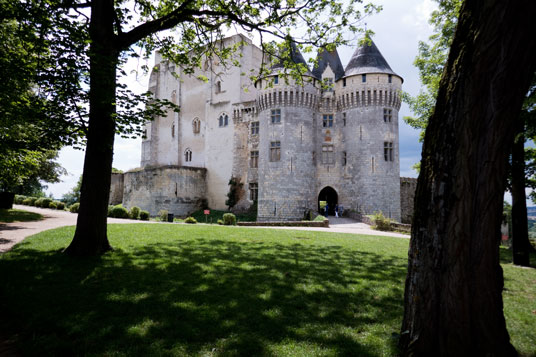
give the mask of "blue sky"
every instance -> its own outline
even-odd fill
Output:
[[[379,49],[395,73],[404,78],[403,89],[413,95],[418,93],[420,86],[418,72],[412,63],[417,53],[418,41],[426,40],[431,33],[431,28],[428,23],[429,16],[435,7],[435,3],[431,0],[384,0],[373,2],[383,6],[383,10],[378,14],[370,17],[365,20],[367,27],[375,32],[373,39]],[[407,177],[416,177],[417,173],[410,167],[420,160],[421,152],[421,145],[418,140],[419,132],[406,125],[402,118],[411,114],[406,104],[402,104],[399,116],[400,174]],[[55,198],[60,198],[74,186],[82,172],[84,155],[83,151],[67,147],[60,151],[59,161],[69,174],[62,177],[62,182],[48,185],[47,193],[52,193]],[[113,167],[126,171],[133,168],[139,167],[141,156],[141,139],[132,139],[128,140],[117,137],[114,147],[114,156]],[[148,77],[131,74],[125,81],[135,91],[145,91],[147,87]],[[344,67],[347,64],[356,47],[355,46],[338,49]],[[127,73],[133,72],[143,64],[136,61],[132,61],[128,64]]]

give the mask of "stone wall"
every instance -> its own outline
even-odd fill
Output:
[[[413,215],[414,205],[414,199],[417,183],[417,178],[400,177],[400,194],[401,216],[401,222],[404,223],[411,224]]]
[[[206,198],[206,169],[202,168],[171,166],[163,166],[155,168],[146,168],[142,170],[127,172],[124,174],[123,185],[123,205],[128,208],[135,206],[139,207],[143,210],[149,211],[151,215],[156,215],[159,211],[164,209],[178,216],[185,216],[200,208],[203,202]]]
[[[123,202],[124,177],[124,174],[120,173],[112,173],[111,180],[109,203],[111,205],[115,205],[119,204]]]

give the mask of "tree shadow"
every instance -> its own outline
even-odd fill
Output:
[[[58,251],[38,252],[22,245],[6,259],[0,260],[0,274],[8,278],[0,286],[0,298],[11,311],[6,321],[17,324],[24,353],[57,354],[195,355],[207,353],[230,355],[278,355],[277,346],[315,348],[315,354],[374,356],[380,354],[372,345],[363,343],[360,334],[367,335],[371,330],[395,327],[378,335],[391,351],[396,351],[390,333],[399,329],[402,313],[403,284],[405,277],[407,260],[397,257],[357,251],[338,246],[323,246],[298,243],[290,245],[259,241],[238,242],[209,239],[178,240],[172,244],[152,244],[130,251],[117,250],[110,256],[75,261]]]

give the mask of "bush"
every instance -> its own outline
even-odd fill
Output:
[[[131,208],[129,212],[129,217],[132,219],[138,219],[140,214],[140,208],[136,206],[135,206]]]
[[[36,207],[42,207],[42,205],[44,198],[39,198],[35,200],[32,205]]]
[[[326,218],[325,217],[321,215],[317,215],[314,219],[313,221],[319,221],[323,222]]]
[[[223,225],[224,223],[222,219],[218,219],[217,222],[218,225]]]
[[[32,205],[32,198],[25,198],[22,203],[24,205]]]
[[[160,210],[158,213],[158,217],[162,222],[166,222],[167,221],[168,211],[166,210]]]
[[[57,209],[57,206],[56,201],[52,201],[49,205],[48,208],[53,209]]]
[[[56,209],[59,210],[64,210],[65,208],[65,203],[60,201],[54,201],[54,202],[56,205]]]
[[[23,204],[23,201],[28,198],[27,197],[23,195],[15,195],[14,202],[14,203],[19,204]]]
[[[145,210],[141,210],[139,213],[139,216],[140,220],[144,221],[148,221],[150,216],[149,212]]]
[[[381,211],[379,212],[375,212],[372,216],[372,220],[374,224],[373,228],[377,230],[384,231],[392,231],[391,220],[385,217]]]
[[[232,213],[225,213],[223,216],[223,224],[226,225],[236,225],[236,216]]]
[[[113,205],[109,205],[108,208],[107,218],[108,217],[113,217],[113,210],[114,206]]]
[[[76,202],[78,203],[75,203],[70,206],[69,207],[69,211],[72,213],[78,213],[79,211],[79,209],[80,203]]]
[[[196,224],[197,222],[197,220],[193,217],[189,216],[191,217],[187,217],[184,221],[185,223],[192,224]]]
[[[121,205],[123,204],[121,204],[114,206],[112,209],[112,217],[117,218],[129,218],[129,214],[126,208]]]
[[[54,201],[53,200],[49,198],[42,198],[41,205],[42,208],[49,208],[50,204]]]
[[[28,205],[33,206],[35,206],[35,202],[37,201],[37,197],[29,197],[29,199],[28,197],[29,201]]]

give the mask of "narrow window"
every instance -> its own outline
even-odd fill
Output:
[[[385,161],[393,161],[393,143],[391,142],[384,142],[384,157]]]
[[[257,201],[258,199],[258,183],[251,183],[249,184],[250,196],[250,200],[253,201]]]
[[[391,122],[392,120],[392,110],[390,109],[384,108],[384,122]]]
[[[346,126],[346,113],[342,113],[342,116],[343,126]]]
[[[186,150],[184,154],[185,158],[185,162],[191,162],[192,160],[192,151],[190,149],[186,149]]]
[[[221,81],[217,81],[216,84],[216,93],[220,93],[222,92],[222,88]]]
[[[228,124],[228,115],[224,113],[220,115],[219,120],[219,126],[222,127],[227,126]]]
[[[346,166],[347,162],[347,152],[345,151],[343,152],[342,153],[342,166]]]
[[[332,127],[333,125],[333,115],[331,114],[326,114],[324,115],[323,116],[323,127]]]
[[[362,74],[362,82],[365,83],[366,81],[366,74]]]
[[[374,173],[375,173],[375,159],[376,158],[372,157],[371,162],[371,172]]]
[[[194,134],[198,134],[200,131],[200,120],[197,118],[195,118],[192,123],[193,131]]]
[[[333,145],[323,145],[322,150],[322,163],[325,164],[333,164],[334,162],[334,156],[333,149]]]
[[[173,123],[171,127],[171,133],[173,139],[175,136],[175,124]]]
[[[270,160],[271,162],[275,162],[280,161],[281,153],[281,146],[280,141],[272,141],[270,144]]]
[[[388,83],[392,83],[392,76],[390,73],[388,76]]]
[[[251,151],[250,154],[250,167],[253,168],[258,168],[258,163],[259,151]]]
[[[343,78],[343,87],[346,87],[346,78]]]
[[[282,122],[281,121],[281,109],[275,109],[271,110],[271,121],[273,124]]]
[[[259,133],[259,122],[257,121],[251,123],[251,135],[258,135]]]
[[[274,77],[274,84],[278,84],[279,82],[279,76],[277,75],[275,76]]]

